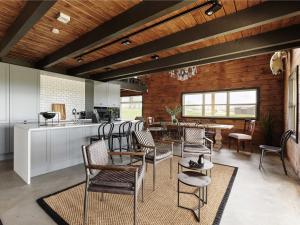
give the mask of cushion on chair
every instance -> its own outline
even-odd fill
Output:
[[[104,140],[100,140],[100,141],[95,142],[92,144],[87,146],[86,148],[88,163],[90,165],[107,165],[109,161],[107,149]],[[91,174],[95,174],[99,171],[97,170],[91,170]]]
[[[263,150],[271,151],[276,152],[280,152],[281,151],[281,147],[272,146],[264,145],[260,145],[259,148]]]
[[[252,140],[252,137],[250,135],[239,133],[230,133],[229,136],[230,137],[240,140]]]
[[[170,149],[157,149],[156,152],[156,160],[160,160],[170,156],[172,155],[172,153]],[[154,152],[153,150],[151,151],[150,152],[146,154],[146,159],[150,160],[154,160]]]
[[[185,128],[184,131],[184,141],[190,143],[204,144],[205,130],[206,129],[200,128]]]
[[[197,146],[197,147],[189,145],[190,146],[184,146],[183,151],[185,152],[194,153],[205,154],[209,154],[211,153],[210,149],[205,146]]]
[[[135,180],[135,173],[127,171],[118,171],[108,170],[104,170],[99,172],[96,176],[91,179],[91,183],[92,185],[103,186],[121,188],[134,188]],[[144,172],[143,167],[144,166],[137,166],[138,168],[138,177],[142,177]]]

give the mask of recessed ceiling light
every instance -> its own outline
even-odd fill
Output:
[[[61,12],[60,11],[57,17],[57,20],[65,24],[69,23],[70,19],[70,16],[67,15]]]
[[[132,43],[129,39],[126,39],[122,41],[121,44],[124,45],[128,46],[129,45]]]
[[[205,13],[206,15],[210,16],[212,15],[222,8],[222,6],[217,0],[213,2],[211,7],[206,10]]]
[[[152,54],[151,59],[156,60],[158,60],[160,57],[157,55],[153,55]]]
[[[76,62],[80,63],[84,60],[83,59],[82,57],[79,57],[75,59],[78,61]]]
[[[61,33],[60,32],[59,29],[56,28],[52,28],[51,32],[52,30],[52,33],[57,34]]]

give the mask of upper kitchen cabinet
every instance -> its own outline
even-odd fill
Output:
[[[9,64],[4,63],[0,63],[0,123],[8,123],[9,121]]]
[[[40,105],[39,101],[40,85],[40,71],[34,69],[22,67],[20,66],[10,65],[10,121],[14,123],[17,122],[22,122],[25,120],[29,122],[37,121]]]
[[[95,82],[94,85],[94,106],[97,107],[119,107],[120,105],[120,85],[107,83],[99,82]]]
[[[108,92],[109,106],[112,107],[120,107],[120,85],[116,84],[112,84],[108,83]]]
[[[104,107],[108,106],[108,84],[106,83],[99,82],[95,82],[94,85],[94,106],[97,107]]]

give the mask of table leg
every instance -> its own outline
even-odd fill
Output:
[[[216,150],[220,150],[222,147],[222,138],[221,129],[217,128],[216,129],[215,141],[214,148]]]

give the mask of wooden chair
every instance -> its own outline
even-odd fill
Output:
[[[172,172],[173,166],[172,168],[173,160],[173,142],[169,141],[156,140],[155,143],[150,131],[148,130],[143,130],[141,131],[134,131],[133,134],[134,149],[138,151],[146,152],[146,163],[150,163],[153,164],[153,191],[155,190],[156,178],[156,165],[168,159],[170,159],[170,178],[172,178]]]
[[[198,156],[201,154],[208,155],[211,161],[212,150],[213,146],[213,141],[206,137],[205,134],[205,129],[203,128],[184,128],[183,133],[183,138],[181,150],[181,155],[182,157],[193,156]]]
[[[252,142],[253,136],[255,129],[256,120],[245,120],[244,125],[244,132],[242,133],[230,133],[228,137],[229,137],[229,149],[231,146],[231,141],[232,139],[236,140],[237,146],[237,151],[238,153],[240,149],[240,145],[242,142],[243,148],[244,150],[245,148],[245,143],[248,142],[250,143],[251,147],[251,152],[253,152]]]
[[[134,211],[133,224],[136,225],[137,209],[137,202],[138,192],[142,187],[142,202],[143,200],[143,195],[145,167],[145,153],[141,152],[108,152],[104,140],[101,140],[87,146],[82,146],[82,150],[85,168],[86,176],[85,190],[84,201],[84,213],[83,217],[84,225],[87,223],[88,209],[88,192],[98,192],[102,194],[101,199],[102,201],[105,193],[120,194],[133,195],[134,197],[133,205]],[[140,165],[121,166],[113,165],[109,165],[109,155],[121,155],[138,156],[142,158],[142,164]],[[116,214],[119,212],[115,212]]]

